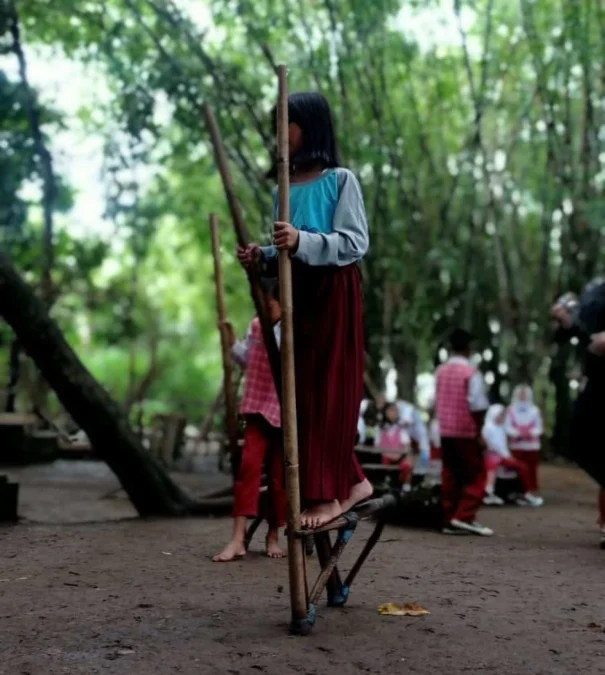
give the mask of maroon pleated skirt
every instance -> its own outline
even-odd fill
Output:
[[[313,267],[293,261],[294,325],[294,338],[301,494],[303,504],[347,499],[353,485],[365,478],[354,453],[358,416],[362,398],[365,361],[361,275],[357,265],[342,267]]]

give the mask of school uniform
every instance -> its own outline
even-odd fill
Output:
[[[529,492],[538,492],[538,470],[543,429],[542,417],[539,409],[532,401],[515,401],[513,395],[513,401],[506,414],[505,425],[506,432],[509,439],[509,446],[513,457],[524,463],[528,471],[529,481]]]
[[[244,393],[240,406],[240,413],[245,417],[246,423],[241,461],[234,489],[234,503],[233,516],[255,517],[258,512],[258,503],[265,457],[268,455],[268,494],[269,498],[268,519],[270,527],[281,527],[285,526],[287,498],[285,493],[281,425],[281,410],[263,337],[259,319],[255,318],[250,325],[245,341],[236,343],[232,349],[232,357],[246,372]],[[274,332],[278,346],[280,341],[280,324],[276,324]]]
[[[410,451],[414,443],[419,453],[422,466],[426,466],[430,458],[430,444],[428,430],[426,425],[417,407],[411,403],[404,401],[397,401],[399,417],[398,422],[401,428],[405,430],[409,438]]]
[[[386,466],[398,465],[400,469],[399,479],[402,484],[407,483],[411,477],[413,470],[413,464],[410,457],[411,451],[411,438],[407,430],[398,423],[392,424],[385,424],[378,429],[377,436],[377,444],[380,449],[384,451],[382,454],[382,464]]]
[[[455,521],[472,524],[483,501],[486,480],[486,471],[483,449],[479,440],[480,432],[480,419],[489,406],[482,375],[466,358],[455,356],[438,368],[436,375],[436,412],[441,435],[442,475],[441,493],[445,524]]]
[[[494,419],[502,412],[503,408],[498,405],[489,409],[482,432],[482,436],[485,442],[487,450],[486,455],[486,466],[488,471],[494,472],[501,467],[516,472],[523,486],[524,494],[532,493],[530,472],[528,466],[523,462],[513,456],[509,448],[506,430],[504,424],[497,424]],[[490,414],[493,408],[493,415]]]

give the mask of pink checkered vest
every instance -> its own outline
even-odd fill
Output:
[[[410,441],[409,436],[405,430],[398,424],[392,424],[380,428],[378,436],[378,448],[391,451],[382,454],[382,458],[388,462],[399,460],[402,455],[409,453],[410,447]]]
[[[450,361],[439,367],[436,374],[436,409],[441,438],[474,438],[478,436],[479,431],[470,409],[468,399],[470,381],[477,371],[471,364],[458,361]]]
[[[255,317],[250,326],[249,348],[244,393],[239,410],[243,415],[258,414],[264,417],[270,425],[277,428],[281,428],[281,414],[280,405],[273,379],[267,351],[264,342],[259,319]]]
[[[509,423],[516,433],[516,437],[511,439],[509,444],[512,450],[539,450],[541,445],[540,438],[535,436],[534,432],[538,424],[538,420],[536,416],[524,425],[516,417],[514,411],[514,406],[511,406],[508,411]]]

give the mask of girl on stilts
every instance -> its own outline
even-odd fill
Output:
[[[361,275],[358,264],[368,250],[368,228],[363,198],[358,181],[350,171],[339,167],[335,134],[331,112],[325,97],[316,93],[297,93],[288,99],[291,180],[290,201],[291,223],[274,222],[273,246],[262,248],[254,244],[237,252],[243,265],[259,262],[266,266],[276,262],[280,251],[288,251],[292,257],[295,366],[298,424],[303,527],[313,528],[323,525],[372,494],[372,487],[363,474],[354,453],[357,423],[363,392],[363,378],[365,366]],[[274,206],[274,219],[278,212],[277,194]],[[269,175],[276,177],[277,169],[274,165]],[[273,111],[273,127],[276,132],[276,115]]]

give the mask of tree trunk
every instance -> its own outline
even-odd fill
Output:
[[[9,378],[7,388],[7,393],[5,405],[5,412],[12,413],[16,411],[16,403],[19,379],[20,379],[20,370],[21,360],[20,362],[21,347],[18,340],[14,339],[11,343],[9,361]]]
[[[571,402],[569,380],[567,374],[567,365],[571,350],[569,344],[559,344],[552,360],[549,376],[555,388],[555,416],[551,448],[556,454],[567,456],[569,445],[568,431],[571,420]]]
[[[415,348],[409,345],[404,349],[394,348],[392,354],[397,373],[397,395],[398,399],[404,400],[415,403],[416,385],[416,380],[418,372],[418,354]]]
[[[24,105],[38,161],[38,167],[42,182],[42,198],[43,228],[41,282],[40,286],[42,299],[47,309],[52,306],[54,298],[52,275],[54,263],[54,225],[53,220],[57,190],[52,158],[43,134],[39,108],[34,91],[29,82],[26,58],[21,39],[20,20],[15,0],[8,4],[9,29],[13,42],[11,48],[17,60],[19,73],[24,94]],[[35,378],[33,406],[45,409],[48,391],[48,384],[41,376]]]
[[[88,371],[66,341],[58,326],[49,316],[43,304],[20,276],[5,255],[0,254],[0,314],[13,329],[22,347],[34,362],[69,414],[86,433],[97,455],[106,462],[115,473],[140,516],[171,516],[214,511],[212,504],[195,502],[174,484],[159,464],[144,448],[130,426],[122,409]]]
[[[17,59],[21,83],[25,96],[25,106],[36,154],[38,158],[40,175],[42,179],[42,206],[44,226],[43,233],[43,261],[41,275],[41,284],[42,296],[47,307],[52,304],[52,272],[54,259],[53,242],[53,217],[56,194],[56,184],[51,155],[46,145],[42,131],[39,111],[34,93],[28,79],[26,58],[21,41],[20,22],[16,5],[14,1],[9,3],[9,28],[13,42],[12,50]]]

